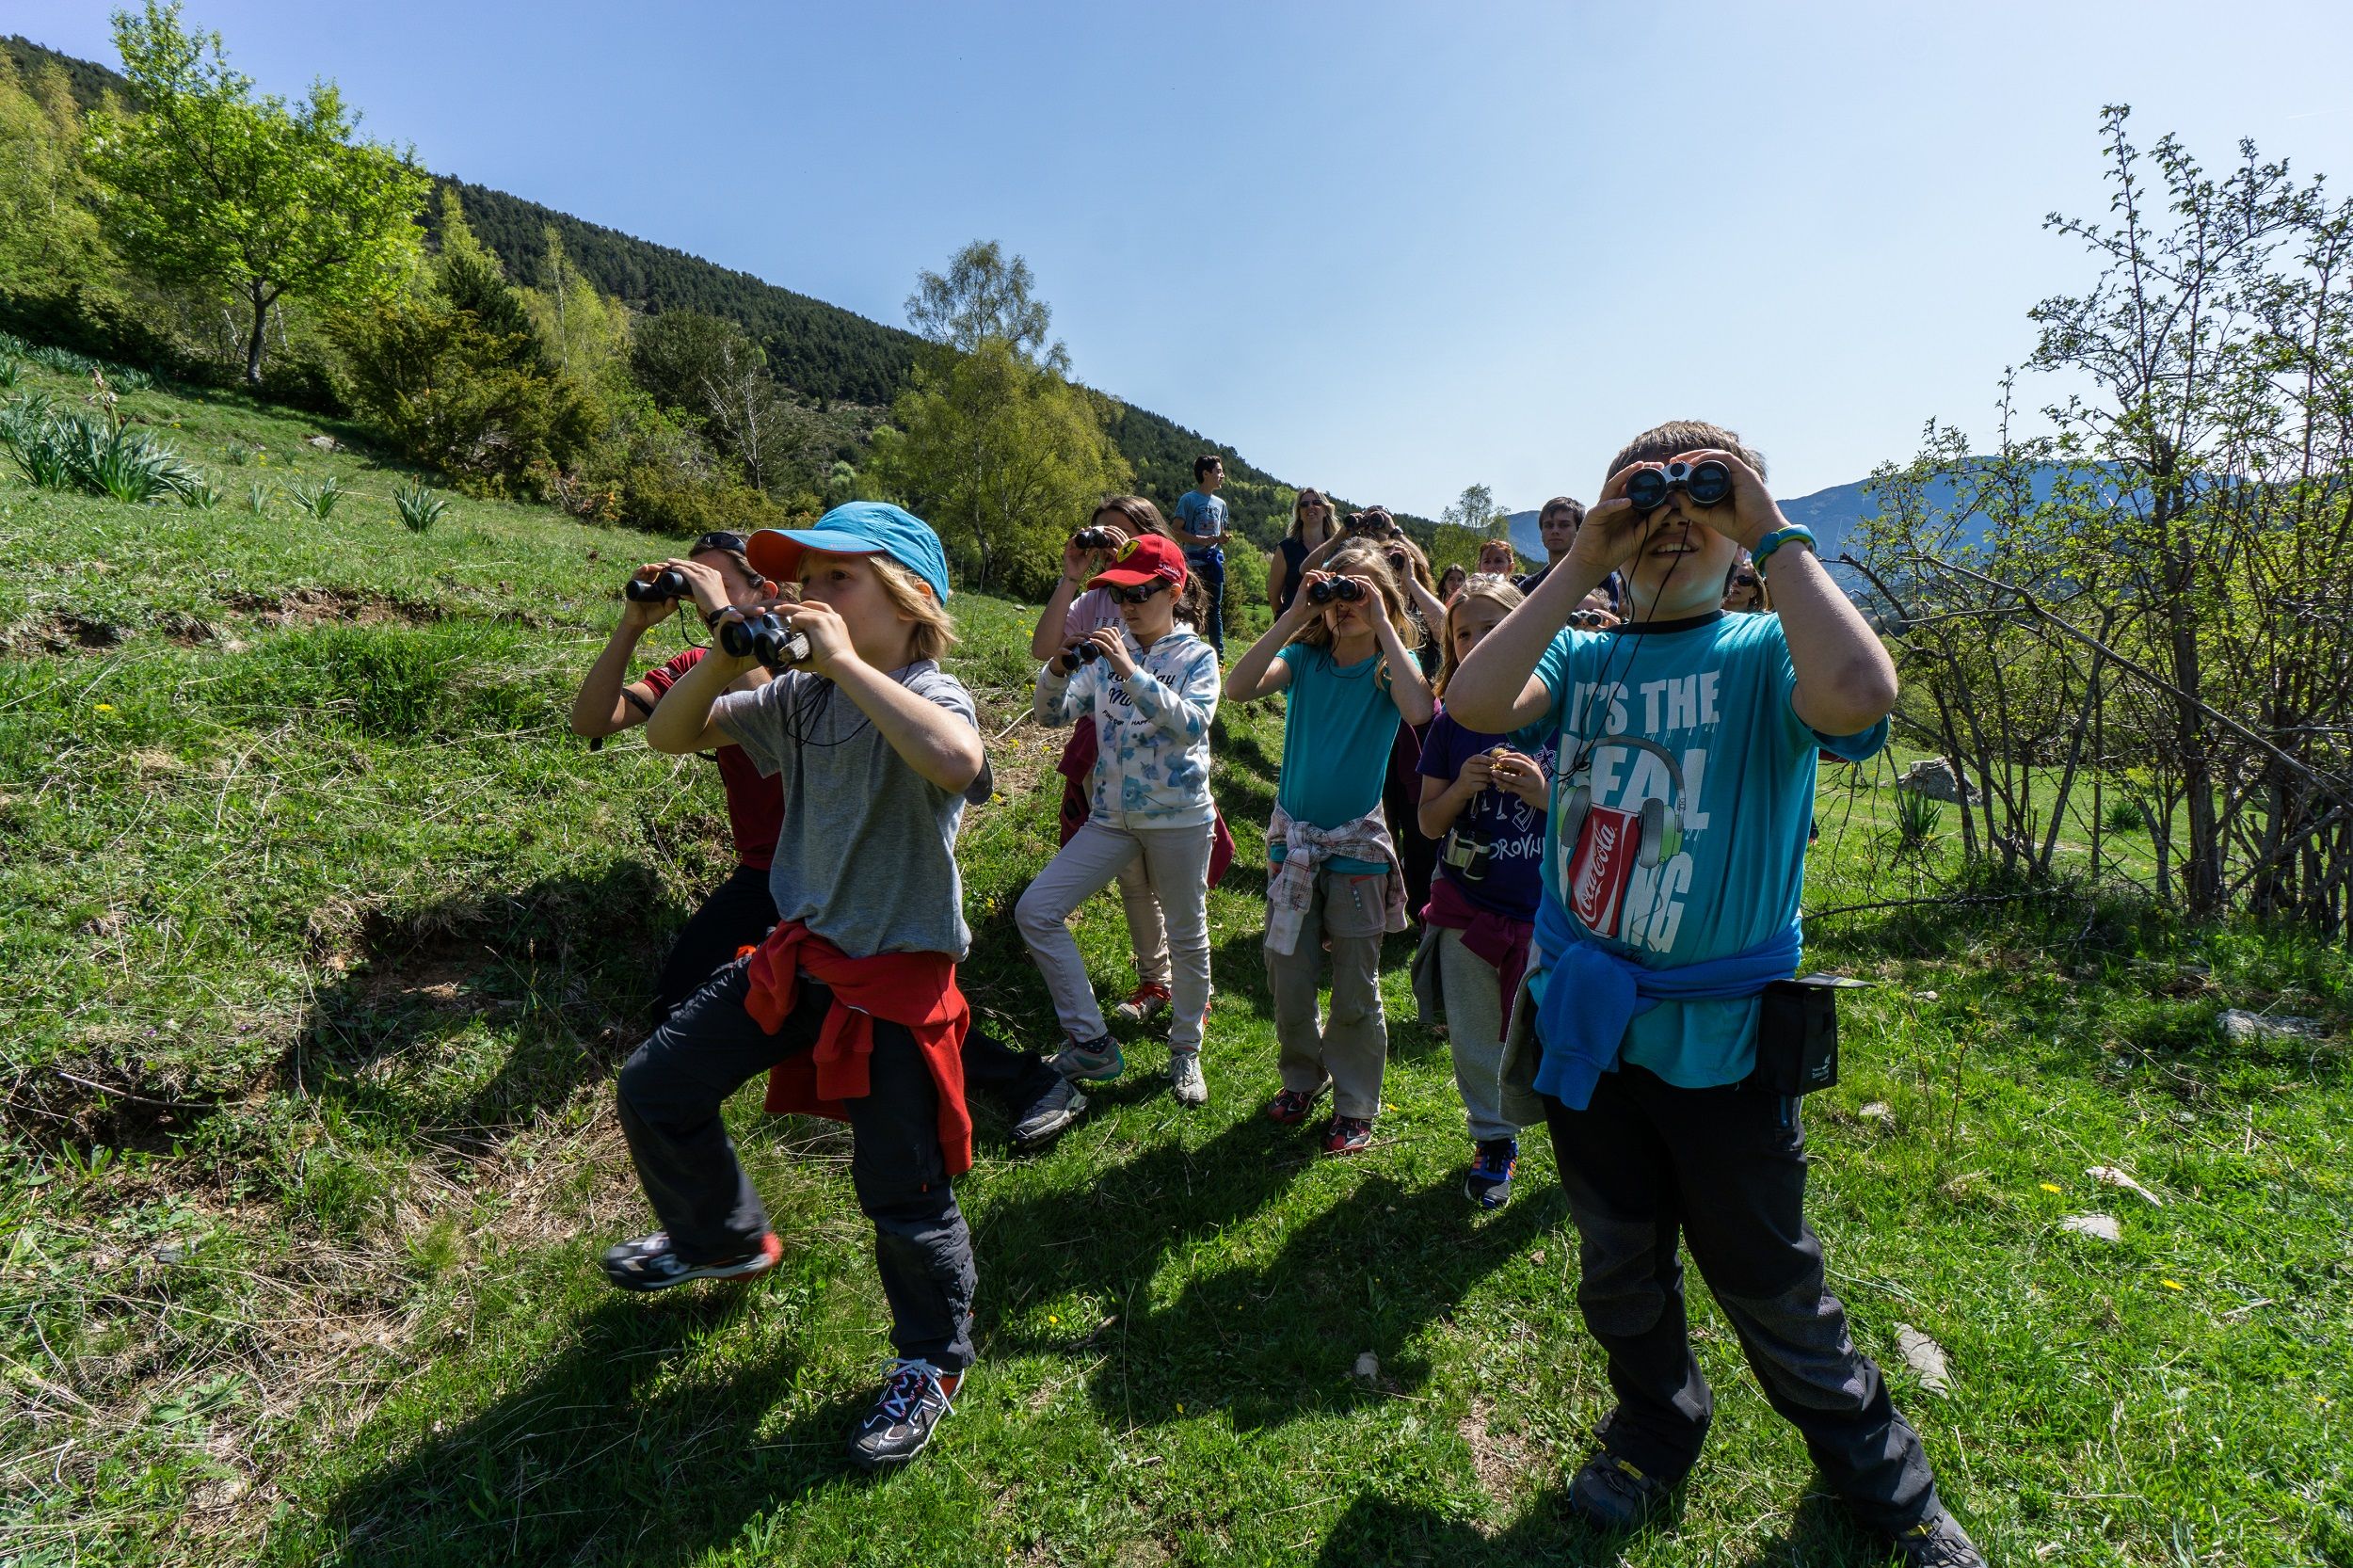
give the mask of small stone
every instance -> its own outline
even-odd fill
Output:
[[[177,1242],[165,1242],[155,1246],[154,1256],[159,1262],[168,1265],[178,1265],[187,1256],[187,1249],[184,1244]]]
[[[1891,1126],[1895,1119],[1891,1105],[1883,1101],[1873,1101],[1865,1104],[1860,1108],[1857,1113],[1860,1119]]]
[[[1915,792],[1930,799],[1953,803],[1963,803],[1973,797],[1965,775],[1945,758],[1929,758],[1913,761],[1895,782],[1895,788]]]
[[[1943,1395],[1951,1393],[1950,1370],[1945,1352],[1929,1336],[1908,1323],[1897,1324],[1897,1347],[1904,1361],[1918,1377],[1923,1387],[1930,1392]]]
[[[2088,1168],[2085,1175],[2096,1181],[2132,1192],[2154,1207],[2163,1207],[2163,1201],[2140,1184],[2127,1172],[2113,1166],[2100,1165]]]
[[[305,438],[305,444],[321,451],[329,452],[338,450],[339,444],[334,438],[328,435],[322,434]]]
[[[2110,1242],[2117,1242],[2121,1240],[2121,1225],[2116,1219],[2108,1215],[2093,1213],[2067,1216],[2060,1221],[2060,1228],[2065,1231]]]
[[[2228,1009],[2219,1016],[2218,1023],[2225,1038],[2233,1044],[2251,1045],[2281,1039],[2311,1039],[2322,1032],[2317,1020],[2304,1017],[2266,1016],[2240,1009]]]
[[[1379,1362],[1374,1352],[1369,1351],[1362,1353],[1356,1358],[1353,1368],[1353,1375],[1360,1379],[1370,1382],[1379,1376]]]
[[[1938,1000],[1940,993],[1933,989],[1919,991],[1914,994],[1915,1000],[1932,1002]]]

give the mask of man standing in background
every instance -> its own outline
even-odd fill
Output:
[[[1539,529],[1547,558],[1544,566],[1515,581],[1523,594],[1532,594],[1548,573],[1567,557],[1584,520],[1586,509],[1584,504],[1569,496],[1557,496],[1545,503],[1539,517]],[[1613,570],[1579,609],[1615,614],[1621,602],[1622,578]]]
[[[1226,531],[1227,508],[1217,493],[1224,482],[1222,459],[1213,454],[1197,456],[1193,463],[1194,488],[1180,497],[1176,505],[1176,525],[1190,571],[1201,580],[1208,597],[1207,624],[1199,630],[1223,659],[1223,595],[1225,577],[1224,541]]]

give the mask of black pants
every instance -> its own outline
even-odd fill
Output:
[[[1200,579],[1207,596],[1207,623],[1198,629],[1201,636],[1212,645],[1223,661],[1224,651],[1223,598],[1225,571],[1225,560],[1223,547],[1187,547],[1184,552],[1190,573]]]
[[[968,1096],[976,1091],[985,1093],[1016,1120],[1063,1080],[1040,1055],[1015,1050],[984,1032],[976,1022],[965,1034],[961,1054]]]
[[[713,890],[680,930],[657,977],[652,1016],[657,1024],[667,1019],[723,968],[733,962],[740,949],[760,944],[777,919],[766,870],[740,865]]]
[[[1579,1305],[1588,1327],[1607,1352],[1609,1379],[1619,1401],[1601,1432],[1608,1448],[1658,1479],[1677,1480],[1697,1462],[1714,1404],[1688,1342],[1679,1233],[1740,1342],[1772,1408],[1798,1428],[1831,1487],[1868,1523],[1892,1532],[1913,1525],[1940,1506],[1919,1438],[1893,1405],[1878,1368],[1852,1345],[1842,1304],[1827,1290],[1820,1245],[1802,1216],[1806,1160],[1797,1100],[1737,1088],[1680,1089],[1636,1066],[1603,1076],[1585,1112],[1545,1100],[1556,1160],[1580,1237]]]
[[[734,963],[712,979],[638,1048],[619,1073],[617,1106],[634,1164],[659,1218],[681,1257],[697,1262],[740,1256],[753,1248],[769,1226],[763,1207],[725,1130],[720,1107],[736,1088],[782,1060],[813,1048],[833,1000],[829,988],[804,978],[795,1008],[776,1035],[766,1034],[743,1006],[748,984],[746,963]],[[850,1175],[860,1208],[875,1226],[877,1265],[893,1318],[892,1339],[899,1354],[959,1372],[974,1359],[969,1332],[976,1278],[968,1232],[954,1199],[937,1133],[937,1090],[912,1035],[904,1026],[875,1019],[868,1096],[846,1103],[854,1138]]]

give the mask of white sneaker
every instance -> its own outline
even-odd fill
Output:
[[[1170,1076],[1175,1096],[1180,1104],[1194,1106],[1206,1104],[1208,1092],[1197,1050],[1172,1051],[1170,1062]]]

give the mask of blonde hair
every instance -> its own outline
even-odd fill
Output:
[[[1367,541],[1347,545],[1329,556],[1321,570],[1336,576],[1359,577],[1369,580],[1382,597],[1391,626],[1401,629],[1408,623],[1406,600],[1386,562],[1381,544]],[[1318,613],[1289,640],[1330,654],[1335,640],[1324,615]],[[1378,656],[1385,661],[1385,650]]]
[[[938,662],[958,640],[952,617],[933,596],[930,585],[899,562],[878,553],[866,557],[887,600],[898,614],[913,621],[911,650],[914,660]]]
[[[1526,597],[1509,578],[1497,574],[1480,573],[1467,576],[1462,589],[1448,606],[1440,640],[1440,665],[1433,685],[1433,695],[1441,696],[1459,664],[1454,635],[1457,616],[1473,600],[1483,600],[1502,607],[1507,615],[1523,602]]]

